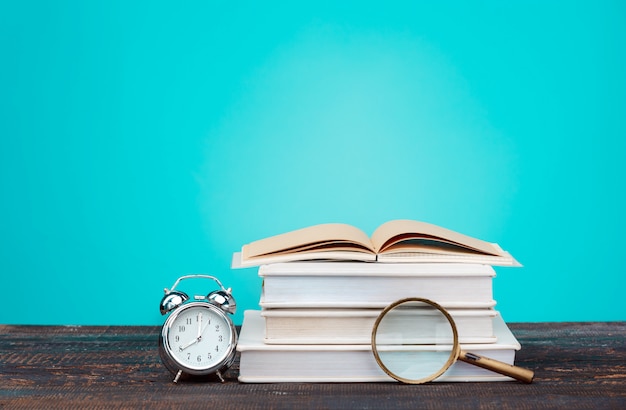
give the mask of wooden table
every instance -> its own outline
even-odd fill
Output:
[[[510,327],[522,345],[516,364],[535,370],[535,381],[530,385],[514,382],[484,383],[435,383],[413,386],[391,383],[314,384],[241,384],[237,382],[238,362],[226,373],[226,383],[216,381],[173,384],[171,376],[160,363],[157,348],[158,327],[0,326],[0,408],[50,409],[55,408],[198,408],[231,409],[278,408],[292,409],[311,408],[381,409],[450,408],[595,408],[626,409],[626,322],[603,323],[510,323]]]

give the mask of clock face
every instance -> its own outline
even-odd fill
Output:
[[[174,312],[165,325],[166,348],[171,358],[188,371],[200,374],[218,369],[234,350],[234,333],[231,323],[221,311],[214,307],[203,303],[193,303],[183,307],[180,311]]]

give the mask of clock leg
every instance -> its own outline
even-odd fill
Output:
[[[217,375],[223,384],[225,381],[220,371],[219,370],[217,371],[216,372]]]
[[[181,371],[183,370],[179,370],[176,375],[173,381],[175,383],[177,383],[181,376],[183,372]]]

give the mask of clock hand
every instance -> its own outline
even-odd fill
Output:
[[[198,329],[197,340],[200,340],[202,332],[202,312],[199,312],[198,315]]]
[[[202,328],[202,315],[200,312],[199,314],[198,336],[190,341],[186,345],[179,347],[179,351],[182,351],[186,349],[192,345],[198,342],[202,339],[202,335],[208,326],[209,322],[207,322]]]
[[[201,339],[199,338],[195,338],[190,341],[190,342],[183,346],[179,347],[179,351],[182,351],[186,349],[192,345],[196,343]]]
[[[202,329],[199,334],[197,339],[198,341],[201,340],[203,334],[208,326],[210,322],[208,320],[207,322]]]

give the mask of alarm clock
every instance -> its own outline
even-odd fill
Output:
[[[202,274],[180,276],[170,289],[165,288],[165,293],[160,304],[160,313],[168,316],[162,327],[159,339],[159,354],[164,365],[174,376],[174,384],[184,377],[204,376],[214,374],[224,383],[223,373],[233,364],[236,353],[237,334],[236,329],[230,317],[236,311],[236,303],[230,288],[226,289],[216,277]],[[191,298],[185,293],[175,289],[182,280],[200,278],[214,280],[220,288],[205,295],[197,295]]]

